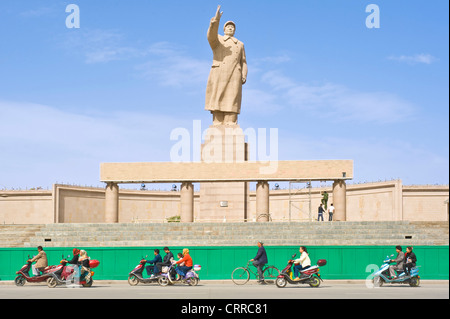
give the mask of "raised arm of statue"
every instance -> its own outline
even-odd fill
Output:
[[[220,19],[223,13],[224,12],[220,12],[220,8],[221,6],[219,5],[216,12],[215,16],[211,19],[209,29],[208,27],[207,37],[210,44],[211,48],[213,48],[217,46],[219,42],[218,37],[218,31],[219,27]]]

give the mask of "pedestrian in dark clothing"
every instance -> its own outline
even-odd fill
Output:
[[[260,240],[257,244],[259,248],[256,256],[252,259],[249,261],[252,261],[254,266],[257,267],[259,278],[258,282],[262,284],[264,284],[264,278],[262,268],[264,265],[268,263],[268,259],[267,256],[266,251],[261,241]]]
[[[321,203],[318,209],[318,217],[317,221],[319,221],[320,218],[323,222],[324,221],[323,217],[323,213],[325,212],[322,206],[322,205]]]
[[[151,260],[147,260],[147,264],[148,264],[146,267],[147,273],[148,275],[153,277],[159,273],[159,270],[156,264],[162,262],[162,259],[159,253],[159,249],[155,249],[154,252],[155,257]]]

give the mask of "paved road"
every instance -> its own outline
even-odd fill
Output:
[[[164,287],[152,284],[132,287],[125,282],[118,282],[114,283],[97,281],[92,288],[69,288],[62,286],[55,288],[49,288],[44,284],[27,284],[23,287],[17,287],[13,285],[0,285],[0,299],[76,299],[80,298],[87,299],[231,299],[235,300],[242,299],[396,299],[400,298],[413,299],[449,299],[449,288],[448,281],[429,283],[422,281],[421,286],[416,288],[405,285],[394,285],[377,288],[367,288],[364,282],[352,283],[339,283],[326,281],[318,288],[312,288],[306,285],[292,286],[281,288],[274,286],[264,286],[249,284],[242,286],[237,286],[231,283],[216,283],[200,282],[198,286],[194,287],[179,285]]]

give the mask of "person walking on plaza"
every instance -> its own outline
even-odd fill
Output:
[[[391,262],[395,262],[397,264],[395,265],[391,265],[389,266],[389,270],[391,278],[396,279],[397,277],[396,271],[403,271],[404,265],[405,255],[402,251],[402,247],[400,246],[396,246],[396,251],[398,255],[397,255],[396,259],[392,259]]]
[[[333,215],[335,208],[333,205],[333,204],[332,202],[328,210],[329,217],[329,221],[332,221],[333,217]]]
[[[257,254],[254,258],[250,260],[257,269],[259,277],[258,283],[263,284],[264,284],[264,278],[262,268],[264,265],[268,263],[268,260],[266,251],[263,245],[264,245],[262,241],[258,241],[257,245],[259,248]]]
[[[38,255],[37,255],[30,260],[32,262],[36,262],[35,266],[34,266],[37,271],[42,272],[48,266],[48,262],[46,254],[41,245],[37,247],[38,253]]]
[[[322,205],[321,203],[318,209],[318,217],[317,221],[319,221],[320,218],[323,222],[324,219],[323,218],[323,213],[325,212]]]

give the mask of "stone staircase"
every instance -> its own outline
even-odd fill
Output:
[[[41,230],[45,225],[0,225],[0,247],[24,247],[24,242],[29,242],[30,238],[35,236],[35,234]]]
[[[22,241],[21,247],[35,247],[39,245],[46,247],[98,247],[143,246],[157,247],[170,246],[242,246],[255,245],[257,240],[262,240],[267,245],[404,245],[449,245],[449,222],[429,222],[387,221],[385,222],[301,222],[241,223],[157,223],[127,224],[50,224],[37,226],[33,234],[23,241],[26,235],[20,240],[11,241],[10,245]],[[32,230],[28,229],[22,233],[30,234]]]

